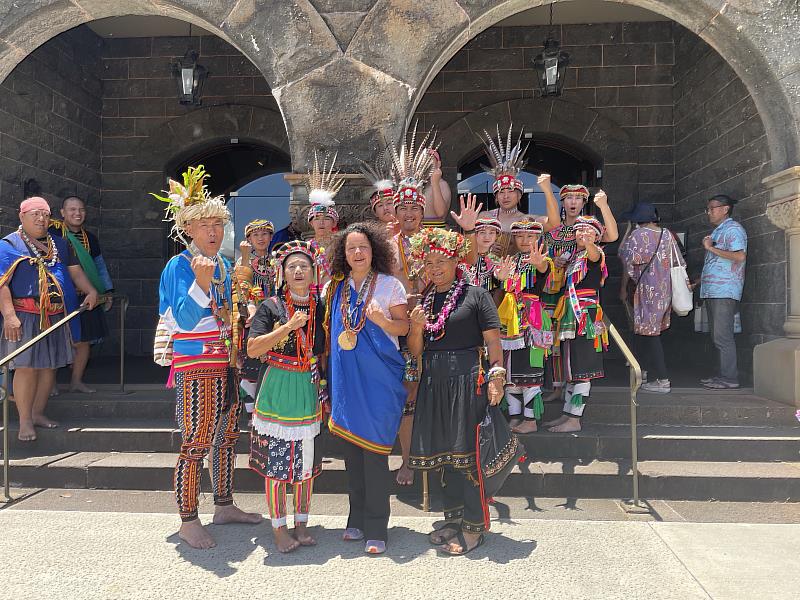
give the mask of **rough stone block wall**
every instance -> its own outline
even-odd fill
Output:
[[[671,222],[676,230],[688,232],[689,266],[691,274],[699,277],[704,256],[701,239],[712,230],[705,213],[706,201],[716,193],[725,193],[740,201],[734,211],[734,218],[742,223],[748,234],[747,274],[741,312],[744,333],[738,337],[740,371],[750,377],[753,346],[781,335],[786,313],[786,249],[783,231],[775,227],[764,214],[769,195],[760,181],[773,172],[764,127],[751,97],[731,67],[712,49],[696,36],[675,25],[674,109],[675,121],[675,213]],[[709,336],[703,336],[702,341],[711,351]],[[688,330],[685,320],[677,320]]]
[[[19,225],[17,208],[23,197],[23,183],[29,179],[35,179],[57,215],[62,195],[75,194],[87,199],[91,229],[97,232],[100,198],[102,84],[100,77],[101,64],[99,50],[102,40],[86,27],[80,27],[62,34],[36,50],[21,62],[0,86],[0,197],[3,201],[0,216],[0,235],[4,236]]]
[[[164,170],[175,156],[158,157],[160,163],[142,170],[142,157],[137,155],[140,145],[152,136],[167,135],[166,123],[199,108],[178,104],[177,85],[170,66],[191,47],[200,52],[200,63],[210,71],[205,85],[202,108],[223,105],[250,105],[278,111],[277,105],[263,77],[248,59],[224,41],[214,36],[193,37],[174,37],[106,39],[101,59],[103,92],[102,131],[103,140],[101,240],[118,289],[129,296],[131,303],[127,320],[126,349],[133,354],[146,354],[151,351],[152,337],[157,318],[158,278],[168,256],[167,233],[169,228],[163,223],[163,213],[158,202],[147,196],[147,192],[160,190],[165,186]],[[178,145],[188,154],[197,147],[198,140],[187,138]],[[109,352],[119,346],[115,327],[109,340]]]
[[[555,35],[572,59],[566,75],[563,99],[591,109],[615,122],[629,134],[639,150],[639,164],[605,173],[606,181],[613,180],[616,188],[629,190],[638,185],[636,192],[611,197],[612,207],[619,211],[630,205],[636,197],[662,205],[665,213],[669,213],[673,203],[673,131],[672,70],[674,61],[673,26],[672,22],[646,22],[555,26]],[[502,101],[533,97],[536,83],[532,60],[541,50],[549,28],[544,26],[491,27],[479,34],[454,56],[436,77],[417,108],[417,116],[424,127],[436,126],[442,131],[460,118],[482,108]],[[536,118],[524,115],[512,115],[513,120],[523,126]],[[487,121],[484,126],[492,131],[496,123]],[[465,155],[475,148],[464,148]]]

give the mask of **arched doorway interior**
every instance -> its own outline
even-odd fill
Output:
[[[527,154],[526,168],[519,177],[523,183],[524,193],[519,209],[527,214],[542,215],[546,214],[545,199],[537,184],[538,175],[549,172],[554,193],[557,197],[561,185],[579,183],[591,188],[601,184],[603,163],[601,159],[589,151],[578,147],[576,144],[550,136],[531,136],[531,141]],[[475,149],[460,161],[456,175],[458,194],[476,194],[486,211],[496,208],[492,187],[493,179],[484,169],[488,162],[482,146]]]

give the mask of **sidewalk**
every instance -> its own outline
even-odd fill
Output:
[[[73,508],[71,492],[50,489],[50,501],[36,505],[36,496],[0,512],[0,558],[4,596],[17,599],[84,598],[239,597],[243,590],[249,596],[301,598],[470,598],[571,598],[680,599],[705,598],[738,600],[756,598],[760,600],[794,598],[800,583],[796,560],[800,552],[800,524],[687,523],[628,520],[555,520],[516,518],[522,511],[512,510],[513,517],[494,522],[486,544],[463,559],[439,557],[425,537],[434,519],[415,510],[395,510],[390,525],[389,553],[381,557],[366,556],[360,543],[347,544],[339,540],[346,521],[336,507],[321,500],[319,508],[334,509],[338,516],[312,516],[312,525],[319,544],[285,556],[275,552],[269,525],[210,527],[219,547],[209,551],[195,551],[180,543],[175,534],[177,520],[174,514],[30,510],[26,506],[58,506],[52,498],[67,495],[65,508]],[[84,510],[94,508],[84,497],[80,497]],[[242,505],[259,501],[254,495]]]

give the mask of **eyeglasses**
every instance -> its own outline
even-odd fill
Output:
[[[50,216],[50,212],[37,210],[32,210],[22,214],[27,215],[33,219],[49,219],[51,215]]]
[[[710,205],[706,208],[705,212],[708,214],[712,212],[714,209],[721,208],[727,206],[727,205],[722,204],[718,204],[716,205]]]

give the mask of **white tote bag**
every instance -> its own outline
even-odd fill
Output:
[[[670,263],[671,267],[670,272],[672,292],[672,308],[675,313],[680,316],[685,316],[689,314],[693,308],[693,295],[689,285],[689,281],[685,266],[682,262],[674,239],[672,238]]]

